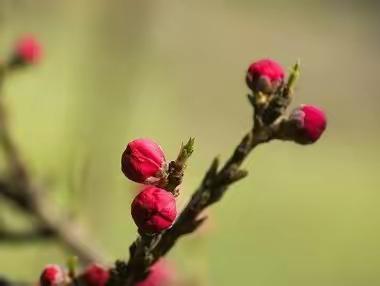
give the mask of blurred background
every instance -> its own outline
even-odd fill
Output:
[[[49,189],[49,195],[81,223],[111,259],[127,257],[129,244],[136,236],[136,228],[130,216],[130,203],[138,187],[124,178],[120,170],[120,155],[127,142],[137,137],[150,137],[161,143],[169,158],[175,158],[181,142],[193,135],[196,139],[196,149],[186,173],[180,204],[184,204],[200,181],[212,158],[219,154],[224,160],[251,125],[251,109],[245,97],[244,73],[251,61],[269,56],[289,67],[300,57],[302,72],[294,104],[311,103],[326,109],[329,120],[328,130],[316,145],[304,147],[290,143],[276,142],[258,148],[245,165],[252,175],[233,186],[223,201],[210,210],[210,219],[200,232],[181,240],[170,255],[181,275],[196,285],[325,286],[347,286],[380,285],[380,231],[379,126],[378,109],[380,102],[378,87],[380,62],[379,1],[221,0],[123,0],[60,0],[0,0],[0,58],[5,58],[10,52],[16,39],[31,32],[43,43],[45,54],[41,64],[14,75],[5,84],[5,100],[13,135],[36,179]],[[64,263],[69,254],[56,243],[38,242],[20,245],[0,242],[0,273],[17,280],[35,280],[46,263]],[[18,228],[28,224],[28,219],[0,200],[0,221]]]

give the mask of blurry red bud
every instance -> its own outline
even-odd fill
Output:
[[[60,266],[56,265],[46,265],[40,277],[40,285],[43,286],[59,286],[64,284],[65,280],[65,273],[63,269]]]

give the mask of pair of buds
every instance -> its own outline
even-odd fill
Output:
[[[269,124],[283,114],[290,102],[290,98],[294,84],[299,72],[297,64],[290,75],[285,85],[285,72],[281,65],[270,59],[264,59],[253,63],[249,67],[246,76],[246,83],[253,93],[251,101],[262,113],[262,119]],[[283,121],[280,132],[281,137],[279,139],[296,141],[295,142],[301,144],[310,144],[316,142],[321,136],[326,128],[327,122],[326,116],[323,110],[313,105],[301,105],[293,110],[289,116]],[[271,107],[269,101],[273,103]]]

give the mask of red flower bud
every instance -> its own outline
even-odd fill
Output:
[[[176,218],[176,206],[175,197],[169,192],[153,186],[147,186],[134,199],[131,206],[131,213],[134,220],[140,231],[147,233],[158,233],[170,227]]]
[[[284,78],[284,72],[282,67],[276,62],[270,59],[263,59],[258,61],[251,64],[248,69],[246,77],[246,82],[249,88],[256,92],[262,92],[265,94],[270,94],[274,92],[283,82]]]
[[[85,270],[81,277],[86,285],[89,286],[105,286],[110,276],[109,270],[102,266],[98,264],[90,264]]]
[[[122,170],[126,177],[135,182],[153,185],[158,183],[165,175],[165,171],[166,163],[164,153],[160,146],[151,140],[147,139],[136,139],[128,144],[122,155],[121,162]]]
[[[320,137],[326,128],[327,122],[326,116],[324,112],[320,109],[314,106],[310,105],[302,105],[294,110],[291,114],[289,119],[295,123],[296,128],[295,135],[293,139],[298,143],[303,144],[310,144],[316,142]]]
[[[43,286],[56,286],[63,285],[65,281],[65,275],[64,271],[60,266],[56,265],[46,265],[40,277],[40,285]]]
[[[16,63],[27,64],[35,64],[39,62],[42,56],[42,48],[40,44],[35,38],[31,36],[26,36],[28,37],[21,38],[16,44],[14,60]]]
[[[135,286],[164,286],[177,285],[175,272],[169,263],[163,259],[162,259],[158,261],[150,268],[150,271],[147,277],[142,281],[136,284]]]

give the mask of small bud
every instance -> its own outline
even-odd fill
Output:
[[[173,223],[176,217],[176,206],[175,197],[170,192],[153,186],[147,186],[134,199],[131,206],[131,213],[134,220],[140,231],[144,233],[158,233],[170,227]]]
[[[246,77],[246,82],[249,88],[256,93],[261,92],[265,94],[271,94],[283,83],[284,77],[284,71],[282,67],[276,62],[270,59],[263,59],[258,61],[251,64],[248,69]]]
[[[65,280],[65,273],[63,269],[60,266],[56,265],[46,265],[40,277],[40,285],[43,286],[59,286],[64,284]]]
[[[176,274],[171,264],[169,264],[166,260],[162,259],[161,259],[155,263],[150,269],[150,271],[147,277],[142,281],[137,283],[136,286],[171,286],[178,285],[177,280]]]
[[[296,109],[290,114],[289,121],[291,122],[294,129],[294,135],[292,139],[296,142],[300,144],[310,144],[316,142],[320,137],[326,128],[327,122],[326,116],[324,112],[320,109],[314,106],[310,105],[302,105]]]
[[[121,162],[122,170],[126,177],[135,182],[153,185],[158,184],[166,175],[166,164],[164,152],[158,144],[149,139],[136,139],[128,144],[122,155]]]
[[[97,264],[91,264],[86,268],[84,272],[81,276],[81,280],[83,281],[85,285],[90,286],[105,286],[107,283],[109,279],[110,275],[109,270],[107,269],[101,265]]]
[[[21,38],[16,44],[13,58],[11,64],[11,65],[15,66],[27,64],[34,64],[38,63],[41,59],[42,55],[42,48],[39,42],[32,36],[26,36],[28,37]]]

